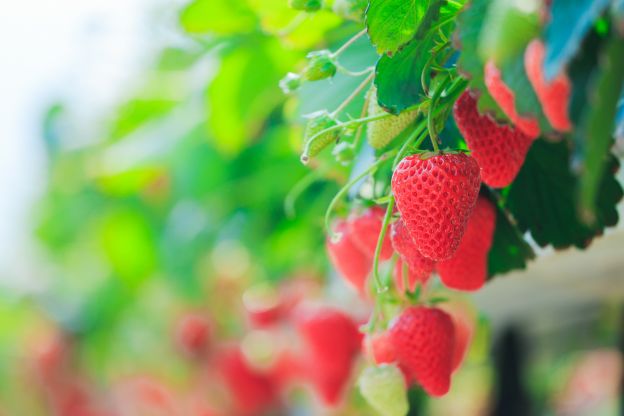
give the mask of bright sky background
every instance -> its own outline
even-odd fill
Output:
[[[47,174],[41,136],[41,119],[48,105],[56,100],[68,100],[77,119],[84,121],[102,114],[102,110],[111,105],[136,73],[142,60],[148,54],[149,36],[154,30],[149,24],[154,21],[152,14],[160,0],[20,0],[4,2],[0,15],[0,281],[24,288],[31,286],[37,279],[38,270],[31,258],[34,254],[29,243],[31,225],[30,208],[40,195]]]

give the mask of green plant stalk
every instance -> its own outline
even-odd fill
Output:
[[[340,55],[362,36],[367,33],[367,29],[363,29],[348,40],[337,50],[331,55],[335,58]]]
[[[331,115],[335,118],[351,101],[360,94],[363,89],[371,82],[374,76],[374,73],[370,73],[369,76],[364,79],[358,86],[334,111]]]
[[[391,197],[388,203],[386,211],[378,239],[375,251],[373,265],[373,277],[377,294],[383,293],[387,291],[389,287],[383,285],[380,278],[379,273],[379,259],[382,247],[392,215],[392,213],[394,206],[394,197]]]
[[[353,186],[362,179],[372,173],[391,156],[394,151],[390,151],[379,158],[376,162],[371,165],[364,171],[346,184],[341,188],[331,201],[326,211],[324,222],[328,234],[332,240],[338,238],[338,234],[334,233],[330,226],[331,216],[335,206],[338,202],[349,190]]]
[[[322,173],[318,170],[314,170],[302,178],[294,185],[286,196],[284,200],[284,210],[288,218],[293,218],[296,216],[295,207],[295,203],[299,196],[315,182],[320,179]]]

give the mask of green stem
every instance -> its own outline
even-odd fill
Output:
[[[414,130],[410,136],[405,141],[397,154],[393,163],[393,171],[402,159],[407,152],[411,143],[420,135],[422,135],[417,143],[418,143],[418,147],[426,135],[421,134],[425,132],[426,124],[421,122]]]
[[[286,196],[284,200],[284,210],[288,218],[294,218],[296,214],[295,209],[295,202],[304,191],[311,185],[321,177],[321,172],[318,170],[314,170],[309,173],[302,178],[294,185]]]
[[[353,99],[359,95],[364,88],[373,80],[374,74],[372,73],[362,81],[358,86],[336,109],[331,115],[332,117],[336,117]]]
[[[369,67],[363,70],[359,71],[352,71],[340,65],[337,65],[337,70],[340,72],[345,74],[349,76],[356,77],[364,75],[370,73],[374,71],[374,67]]]
[[[288,35],[298,28],[307,18],[309,14],[305,12],[301,12],[286,26],[277,32],[277,37],[283,37]]]
[[[393,197],[389,200],[388,204],[378,239],[377,244],[375,251],[373,263],[373,277],[376,289],[377,294],[383,293],[387,291],[388,287],[383,285],[379,275],[379,259],[381,251],[383,244],[392,215],[393,210],[394,206],[394,199]]]
[[[391,151],[382,156],[365,170],[342,187],[330,202],[326,211],[324,220],[326,229],[331,239],[337,238],[337,234],[334,233],[330,226],[331,216],[335,206],[342,197],[358,182],[365,177],[372,173],[391,156],[393,152]]]
[[[346,42],[337,50],[333,53],[333,57],[337,57],[341,54],[356,41],[368,31],[365,29],[362,30],[356,34]]]

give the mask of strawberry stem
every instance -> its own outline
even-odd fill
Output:
[[[373,262],[373,276],[375,284],[377,294],[383,293],[387,291],[388,287],[384,285],[380,278],[379,273],[379,260],[381,251],[386,234],[387,230],[389,224],[391,219],[394,206],[394,196],[389,201],[387,207],[378,239],[375,251]]]
[[[367,32],[367,29],[363,29],[347,41],[337,50],[333,53],[333,57],[337,57],[341,54],[348,48],[356,41]]]
[[[371,82],[374,76],[374,73],[370,73],[369,76],[364,79],[360,84],[334,111],[331,115],[332,117],[336,117],[351,101],[360,94],[363,89]]]
[[[322,173],[318,170],[313,170],[302,178],[294,185],[286,196],[284,200],[284,210],[288,218],[293,218],[296,216],[295,207],[295,203],[299,196],[315,182],[320,179]]]
[[[334,233],[330,225],[331,215],[337,203],[351,188],[361,180],[370,174],[374,173],[378,167],[386,161],[395,151],[391,151],[381,156],[375,163],[374,163],[361,173],[351,180],[341,188],[331,201],[325,213],[325,217],[324,221],[327,232],[331,239],[336,239],[340,234]]]

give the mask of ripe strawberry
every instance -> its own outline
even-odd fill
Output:
[[[361,394],[372,408],[382,416],[404,416],[408,413],[409,407],[407,398],[405,381],[398,367],[394,365],[384,364],[377,367],[367,367],[360,376],[358,382]]]
[[[389,337],[389,332],[386,331],[373,334],[367,334],[364,339],[364,344],[363,348],[376,364],[389,363],[394,362],[396,358],[395,356],[394,349]]]
[[[366,289],[366,279],[372,267],[372,259],[355,245],[348,226],[347,222],[340,220],[335,227],[335,231],[340,234],[338,241],[334,242],[328,237],[326,245],[330,260],[341,276],[353,287],[360,293],[364,293]]]
[[[367,128],[367,138],[370,145],[376,149],[380,149],[384,147],[389,143],[414,121],[418,114],[418,110],[412,110],[403,112],[398,115],[392,115],[386,118],[374,121],[368,123]],[[385,113],[385,111],[378,103],[377,98],[376,89],[372,89],[369,98],[368,115],[372,116]]]
[[[455,332],[451,316],[439,309],[419,306],[406,309],[398,318],[390,328],[390,338],[394,346],[397,359],[408,379],[415,380],[429,394],[433,396],[441,396],[447,393],[450,387],[450,378],[452,371],[453,357],[455,345]]]
[[[358,215],[352,214],[349,218],[348,223],[350,235],[353,242],[359,250],[373,258],[376,248],[383,221],[385,214],[385,210],[380,207],[376,206],[371,208],[366,209],[362,214]],[[389,233],[387,232],[384,239],[380,254],[380,260],[387,260],[393,255],[393,249],[390,240]]]
[[[500,125],[489,116],[479,114],[476,99],[470,92],[466,91],[459,97],[454,106],[454,117],[457,125],[474,157],[481,169],[481,178],[483,182],[494,188],[501,188],[510,184],[515,178],[523,164],[527,153],[534,139],[532,139],[514,127],[506,125]]]
[[[551,81],[547,81],[544,75],[543,66],[545,55],[545,48],[543,43],[538,39],[534,39],[527,47],[524,57],[525,71],[542,106],[545,115],[552,126],[556,129],[565,132],[572,130],[572,124],[568,115],[568,106],[571,95],[571,84],[570,80],[565,73],[561,73]]]
[[[395,281],[398,291],[402,294],[405,290],[403,283],[403,261],[408,265],[408,274],[409,290],[414,291],[417,282],[426,283],[431,275],[435,265],[434,261],[422,255],[408,232],[406,227],[402,219],[399,219],[392,224],[390,234],[393,247],[400,256],[400,260],[396,264],[394,273]]]
[[[337,122],[327,111],[323,110],[308,115],[308,120],[304,134],[304,141],[306,146],[315,135],[326,129],[336,126]],[[340,130],[336,129],[325,133],[316,138],[313,142],[310,143],[306,157],[311,157],[315,156],[326,147],[337,140],[340,134]]]
[[[467,291],[474,291],[480,289],[485,283],[487,276],[487,265],[488,255],[492,242],[496,220],[496,209],[486,197],[479,197],[476,205],[470,218],[465,232],[458,249],[453,257],[437,264],[437,270],[441,280],[448,288]]]
[[[182,317],[177,324],[176,333],[176,341],[183,352],[191,356],[197,356],[202,354],[206,349],[208,345],[210,336],[210,326],[204,317],[200,315],[189,313]]]
[[[466,224],[476,202],[480,185],[479,166],[472,157],[461,153],[445,153],[427,157],[416,155],[408,156],[399,163],[392,176],[392,188],[398,209],[409,233],[422,255],[436,261],[450,258],[457,248],[465,230]]]
[[[342,312],[331,308],[321,308],[309,309],[299,308],[295,317],[296,329],[304,341],[307,348],[307,353],[302,363],[306,375],[310,380],[323,401],[328,405],[336,405],[339,401],[350,376],[354,361],[361,347],[361,337],[356,324],[352,319]]]
[[[485,66],[484,73],[486,86],[490,94],[502,110],[516,127],[526,135],[533,139],[540,135],[540,128],[537,120],[533,117],[523,117],[518,114],[515,105],[515,93],[504,83],[500,72],[493,61],[488,61]]]
[[[216,362],[219,372],[232,396],[233,406],[236,410],[236,414],[249,415],[263,414],[268,410],[274,407],[277,402],[277,394],[269,376],[254,369],[248,364],[240,348],[236,347],[229,347],[221,353]]]
[[[400,259],[398,259],[394,267],[393,276],[395,285],[397,292],[401,294],[407,291],[414,292],[419,284],[424,286],[429,280],[431,273],[424,275],[420,272],[415,271]],[[404,286],[407,278],[407,287]]]

